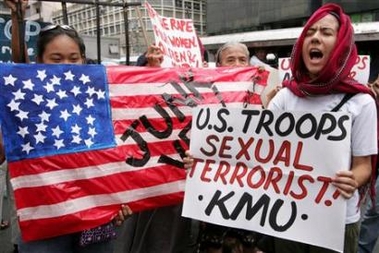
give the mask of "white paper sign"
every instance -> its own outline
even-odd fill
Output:
[[[353,67],[350,73],[350,77],[354,78],[354,79],[363,84],[367,84],[369,79],[370,69],[370,56],[368,55],[358,55],[356,63]],[[292,75],[290,67],[290,58],[279,58],[279,67],[278,65],[279,73],[279,79],[281,82],[285,80],[289,80],[292,76]]]
[[[191,136],[191,152],[196,159],[194,168],[188,173],[183,210],[183,216],[221,225],[256,231],[277,237],[298,241],[343,252],[346,205],[345,200],[331,183],[337,170],[349,167],[351,119],[349,115],[341,113],[327,113],[275,112],[267,110],[246,110],[235,108],[215,108],[199,107],[194,109]]]
[[[152,23],[152,27],[155,35],[155,44],[160,47],[165,56],[164,65],[167,66],[196,67],[202,67],[202,60],[200,47],[193,23],[192,19],[180,19],[169,17],[165,17],[161,16],[153,9],[151,5],[146,2],[145,5]]]

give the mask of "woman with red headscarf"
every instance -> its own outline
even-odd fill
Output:
[[[342,196],[347,199],[347,209],[345,222],[346,223],[344,253],[356,253],[358,241],[360,212],[359,207],[359,196],[358,189],[367,183],[371,175],[371,156],[377,155],[377,115],[375,102],[370,93],[370,89],[349,77],[350,70],[356,62],[357,51],[354,41],[354,34],[350,19],[337,4],[327,4],[318,9],[309,19],[293,49],[291,60],[291,68],[293,75],[293,79],[283,83],[283,87],[271,101],[267,109],[274,110],[305,111],[332,111],[348,93],[354,95],[338,110],[352,114],[350,169],[337,172],[333,182]],[[301,243],[275,238],[274,241],[276,252],[285,253],[305,252],[309,253],[318,252],[333,252],[333,251]]]

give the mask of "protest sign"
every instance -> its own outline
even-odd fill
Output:
[[[35,240],[84,230],[109,222],[119,210],[121,204],[127,203],[134,212],[161,206],[182,203],[185,179],[182,158],[188,148],[192,116],[191,108],[201,104],[261,108],[260,95],[265,86],[268,73],[254,67],[227,69],[148,68],[117,66],[52,64],[0,64],[0,119],[12,185],[14,189],[19,222],[24,240]]]
[[[352,69],[350,73],[350,77],[354,79],[363,84],[367,84],[369,79],[370,69],[370,56],[368,55],[359,55],[357,58],[356,62]],[[290,80],[291,77],[292,79],[292,75],[290,67],[290,58],[279,58],[279,81]]]
[[[160,47],[165,57],[165,66],[197,67],[202,67],[202,59],[200,47],[197,35],[193,23],[192,19],[179,19],[171,17],[164,17],[159,15],[147,1],[145,4],[149,17],[150,17],[155,37],[155,44]]]
[[[256,231],[273,236],[311,244],[343,252],[346,202],[331,183],[337,170],[349,167],[351,121],[350,116],[342,113],[310,113],[261,110],[248,110],[233,108],[219,108],[199,107],[194,109],[192,131],[190,149],[195,158],[195,166],[188,172],[183,210],[183,216],[226,226]]]
[[[11,62],[11,26],[12,22],[10,16],[11,15],[0,15],[0,48],[1,46],[0,53],[0,62]],[[25,21],[25,40],[27,48],[27,52],[29,57],[31,61],[35,61],[36,53],[36,40],[41,28],[45,23],[29,20]]]

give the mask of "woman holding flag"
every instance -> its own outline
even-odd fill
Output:
[[[102,226],[80,232],[33,241],[25,242],[20,238],[18,244],[20,253],[47,253],[51,252],[58,253],[109,253],[113,251],[113,242],[111,239],[115,239],[116,233],[113,224],[120,225],[132,212],[127,205],[122,205],[113,221]],[[86,63],[85,50],[85,46],[82,39],[75,29],[67,25],[55,25],[51,24],[41,29],[37,42],[37,55],[36,59],[37,63],[52,64],[82,64]],[[26,8],[28,4],[28,0],[5,0],[6,5],[10,8],[12,19],[12,58],[14,62],[29,62],[28,56],[23,43],[20,42],[20,38],[23,38],[23,31],[22,22]],[[96,233],[99,237],[93,237]]]

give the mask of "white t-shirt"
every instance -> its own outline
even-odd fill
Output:
[[[368,94],[356,94],[343,105],[339,111],[350,113],[352,117],[351,142],[351,150],[352,156],[365,156],[375,154],[377,153],[377,131],[376,120],[377,118],[375,100]],[[318,96],[311,96],[302,98],[295,95],[287,88],[282,88],[270,102],[267,109],[273,110],[296,111],[300,111],[309,112],[313,111],[322,112],[329,112],[339,104],[345,94],[333,94]],[[359,196],[358,191],[356,191],[353,197],[348,200],[347,203],[346,224],[350,224],[356,222],[360,219],[360,210],[358,206]]]

